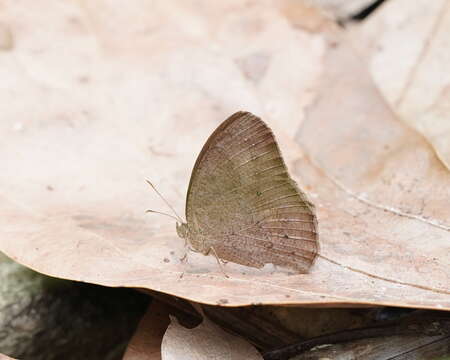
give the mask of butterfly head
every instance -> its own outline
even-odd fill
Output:
[[[188,237],[189,229],[186,223],[176,223],[176,228],[178,236],[182,238],[187,239]]]

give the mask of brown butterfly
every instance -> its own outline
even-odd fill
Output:
[[[193,169],[187,194],[186,207],[187,223],[177,224],[177,232],[180,237],[186,239],[195,251],[208,255],[211,251],[218,258],[251,267],[260,268],[269,263],[292,269],[301,273],[306,273],[313,263],[319,249],[317,221],[313,206],[289,175],[272,131],[261,119],[248,112],[237,112],[224,121],[210,136],[197,159]]]

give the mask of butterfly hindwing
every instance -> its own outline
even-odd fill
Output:
[[[300,272],[307,272],[318,252],[317,222],[312,204],[308,202],[305,195],[290,177],[272,132],[262,120],[250,113],[239,112],[224,121],[210,137],[201,151],[193,170],[187,196],[186,212],[191,244],[195,249],[207,253],[212,246],[221,259],[258,268],[270,263],[294,269]]]

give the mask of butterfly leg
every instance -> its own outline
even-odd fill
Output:
[[[188,251],[196,252],[198,253],[200,252],[191,247],[186,243],[185,250],[186,248],[186,250],[185,254],[178,260],[182,263],[188,263]],[[183,271],[179,278],[180,281],[182,279],[184,275],[184,271]]]
[[[185,254],[178,260],[182,263],[187,264],[188,262],[188,252],[189,250],[193,251],[193,249],[188,246],[186,242],[185,250]],[[185,271],[183,271],[180,276],[178,280],[181,280],[183,278]]]
[[[198,251],[187,245],[186,244],[185,250],[186,248],[186,251],[182,258],[179,259],[181,263],[182,262],[187,262],[188,252],[189,251],[195,252],[199,253],[199,251]]]
[[[188,257],[187,250],[183,257],[179,259],[181,263],[186,263],[187,265]],[[185,272],[184,269],[180,276],[178,280],[181,280],[183,277]]]
[[[188,261],[188,252],[186,251],[182,258],[179,259],[181,263],[183,263],[187,265]],[[185,272],[184,269],[180,276],[178,280],[181,280],[183,277]],[[186,268],[186,266],[183,267]]]
[[[179,261],[183,263],[186,262],[187,262],[187,250],[184,255],[182,255],[184,256],[180,258]]]
[[[225,272],[223,268],[223,266],[220,259],[217,254],[216,250],[211,246],[208,251],[206,255],[208,255],[210,251],[212,251],[222,272],[226,278],[230,278],[229,277]]]

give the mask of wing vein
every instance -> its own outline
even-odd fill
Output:
[[[296,193],[292,194],[291,194],[279,197],[271,200],[265,203],[255,206],[255,208],[263,207],[274,202],[292,197],[296,197],[299,195]]]
[[[243,166],[244,166],[249,163],[258,159],[274,151],[273,150],[273,149],[270,150],[257,156],[251,158],[243,163],[240,164],[233,168],[233,170],[236,170]],[[276,159],[275,157],[274,159]],[[272,158],[271,160],[273,160]]]
[[[239,151],[235,153],[231,156],[229,158],[230,160],[234,158],[244,152],[259,144],[265,142],[263,141],[267,141],[267,137],[265,137],[261,139],[261,140],[251,144],[247,147],[242,149]]]

